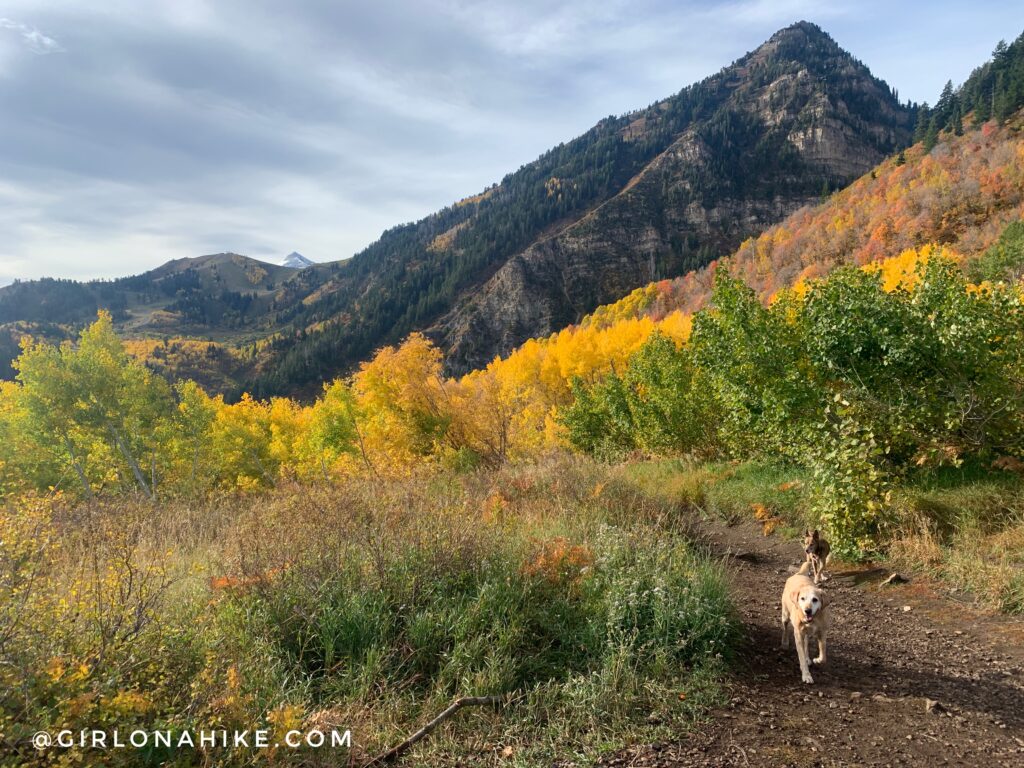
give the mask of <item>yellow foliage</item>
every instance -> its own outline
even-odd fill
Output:
[[[379,471],[399,471],[430,455],[444,435],[444,431],[450,412],[446,407],[448,396],[442,376],[442,352],[421,334],[413,333],[398,347],[385,347],[378,351],[372,360],[362,365],[353,380],[353,389],[363,420],[365,446]]]
[[[152,703],[143,695],[136,691],[119,691],[112,697],[108,703],[109,708],[115,712],[122,715],[144,714],[150,711],[153,707]]]
[[[160,488],[194,493],[218,487],[248,492],[289,479],[327,481],[366,470],[377,474],[406,473],[425,461],[465,467],[480,463],[495,466],[564,445],[564,429],[554,415],[571,400],[574,379],[589,383],[613,371],[624,371],[632,355],[657,331],[683,346],[691,338],[693,317],[681,311],[664,312],[674,300],[671,285],[666,281],[639,288],[617,302],[599,308],[581,322],[544,338],[530,339],[508,355],[457,379],[444,378],[442,352],[423,335],[415,332],[399,345],[383,347],[350,380],[327,384],[320,398],[309,406],[284,397],[261,402],[245,394],[236,404],[208,396],[194,383],[179,384],[167,422],[148,429],[163,442],[139,468],[140,485],[146,480],[143,467],[159,478]],[[72,469],[93,487],[124,484],[125,471],[116,454],[121,445],[71,432],[60,435],[62,465],[23,466],[24,458],[40,455],[38,450],[16,447],[36,439],[22,414],[25,386],[0,382],[0,445],[0,493],[18,492],[27,487],[45,487]],[[96,326],[83,333],[83,344],[92,338],[103,339],[104,369],[121,370],[132,357],[148,359],[165,349],[208,350],[202,343],[183,339],[167,343],[130,341],[117,350],[109,317],[102,314]],[[929,258],[958,258],[944,247],[927,245],[861,267],[879,275],[885,291],[913,288]],[[69,344],[60,349],[29,344],[22,358],[34,363],[41,380],[53,379],[62,355],[71,355]],[[809,264],[795,284],[772,297],[787,300],[795,313],[820,273]],[[789,240],[785,229],[755,243],[770,261],[772,248]],[[140,387],[154,380],[149,371],[136,364]],[[122,404],[111,402],[110,412],[118,413]]]
[[[435,237],[427,247],[427,251],[435,253],[442,253],[449,250],[453,244],[457,233],[468,225],[469,221],[468,219],[448,229]]]
[[[862,267],[866,272],[881,274],[883,291],[891,292],[899,289],[906,290],[912,290],[920,280],[920,269],[933,257],[948,258],[959,260],[958,256],[942,246],[926,245],[919,248],[905,250],[898,255],[879,262],[875,262]]]
[[[455,203],[453,207],[462,207],[468,205],[476,204],[490,197],[494,194],[496,187],[492,187],[481,193],[464,198]]]
[[[897,290],[911,290],[916,286],[920,278],[920,271],[930,258],[939,258],[962,262],[962,256],[943,246],[929,244],[916,248],[906,249],[896,256],[863,265],[861,269],[869,273],[881,275],[883,291],[891,292]],[[780,290],[770,298],[768,302],[773,303],[788,294],[800,300],[806,297],[814,283],[814,279],[802,274],[791,286]],[[815,271],[809,267],[805,272],[810,274]],[[973,286],[968,290],[977,288]]]
[[[485,522],[492,523],[500,523],[504,514],[508,507],[508,499],[499,491],[495,491],[484,501],[482,518]]]
[[[692,327],[692,318],[676,311],[658,322],[646,316],[613,319],[618,312],[631,312],[645,301],[644,295],[633,293],[627,302],[614,310],[595,315],[591,321],[565,329],[546,338],[529,340],[507,357],[495,359],[485,370],[471,373],[460,379],[458,389],[463,402],[483,400],[487,407],[463,411],[462,416],[469,419],[474,412],[493,420],[495,414],[506,414],[507,452],[512,457],[527,455],[561,443],[560,430],[552,418],[554,410],[570,401],[571,383],[575,377],[592,380],[613,370],[624,370],[629,359],[655,331],[660,331],[682,344],[688,340]]]

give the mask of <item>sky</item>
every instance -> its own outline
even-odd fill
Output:
[[[0,0],[0,284],[44,276],[84,279],[137,274],[173,258],[231,251],[274,262],[295,250],[318,262],[350,257],[394,225],[417,219],[484,188],[552,146],[582,133],[603,117],[643,107],[719,70],[794,21],[816,22],[898,91],[902,99],[934,102],[947,79],[958,83],[988,57],[999,38],[1014,39],[1024,28],[1024,13],[1005,0],[902,2],[810,0],[732,0],[724,3],[671,0],[501,0],[475,3],[469,0],[296,0],[269,2],[262,0],[67,0]]]

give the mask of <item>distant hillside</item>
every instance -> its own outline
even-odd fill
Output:
[[[273,324],[267,316],[277,291],[283,282],[295,275],[295,270],[230,253],[224,253],[191,258],[176,259],[148,272],[125,278],[81,282],[51,279],[16,282],[0,289],[0,323],[23,321],[76,325],[92,321],[100,307],[111,311],[121,330],[131,332],[160,332],[171,329],[177,332],[191,330],[225,332],[252,326],[268,328]]]
[[[338,263],[307,269],[266,263],[237,254],[227,253],[173,260],[153,270],[132,277],[84,282],[50,279],[19,281],[0,289],[0,379],[14,377],[9,362],[19,354],[20,340],[27,335],[54,343],[73,338],[81,327],[95,320],[98,309],[111,311],[118,332],[131,339],[147,339],[136,346],[154,354],[138,354],[159,372],[172,379],[194,378],[214,393],[237,394],[243,382],[254,374],[256,349],[249,345],[261,341],[285,328],[278,316],[283,305],[298,303],[338,268]],[[224,344],[247,347],[244,355]]]

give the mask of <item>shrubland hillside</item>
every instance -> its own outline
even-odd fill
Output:
[[[745,242],[726,261],[717,262],[678,279],[649,284],[618,303],[601,308],[580,325],[643,314],[659,317],[671,311],[693,312],[707,304],[716,272],[723,268],[752,287],[766,301],[779,290],[797,282],[823,276],[837,266],[845,264],[862,265],[930,244],[946,245],[969,260],[991,247],[1009,224],[1024,217],[1024,119],[1017,115],[1001,127],[992,122],[958,136],[951,132],[943,133],[929,152],[919,143],[876,167],[860,179],[817,205],[806,207]]]

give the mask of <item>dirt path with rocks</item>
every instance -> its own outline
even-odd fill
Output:
[[[609,756],[598,764],[607,768],[697,766],[1024,766],[1024,621],[984,613],[949,598],[918,577],[898,586],[880,584],[889,571],[835,567],[826,586],[832,611],[827,665],[813,667],[814,685],[802,684],[795,650],[779,648],[778,599],[784,581],[802,560],[799,543],[762,535],[758,525],[706,522],[705,531],[710,551],[728,557],[737,601],[745,628],[745,641],[736,670],[726,684],[729,703],[677,743],[639,745]]]

